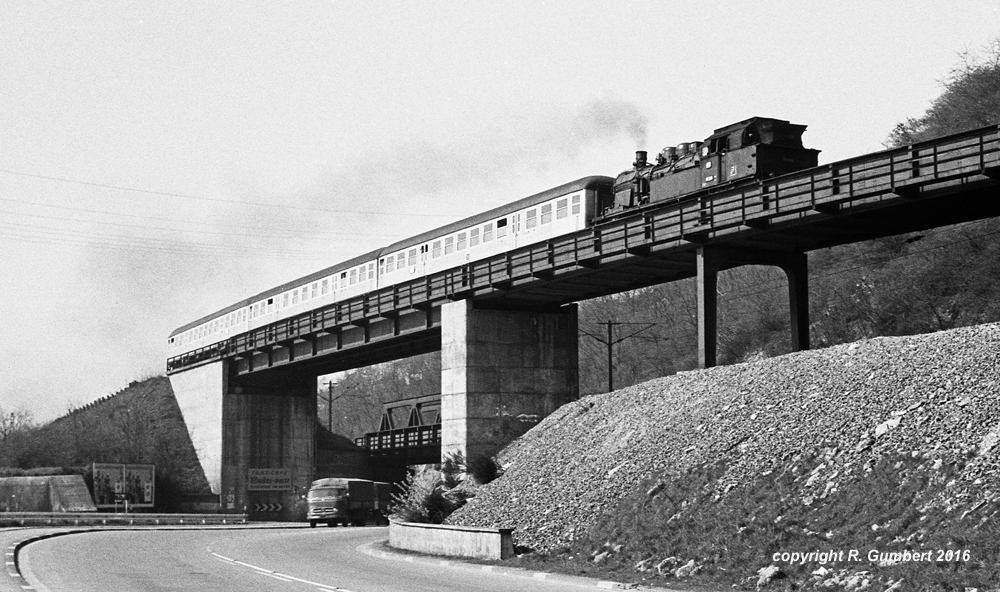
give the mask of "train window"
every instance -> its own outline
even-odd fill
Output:
[[[385,271],[386,258],[380,258],[379,261],[379,271],[380,275],[384,273]]]
[[[321,289],[321,293],[323,294],[327,294],[329,290],[329,279],[325,278],[322,280]]]
[[[572,198],[572,212],[571,210],[572,215],[578,215],[580,212],[580,196],[575,194]]]
[[[353,285],[357,283],[357,269],[353,269],[351,271],[350,269],[349,281],[349,285]]]
[[[557,219],[564,219],[567,215],[568,199],[561,199],[557,201],[556,210],[556,215]]]
[[[282,295],[282,305],[281,303],[282,308],[287,308],[289,305],[289,293],[287,292]]]
[[[507,230],[508,220],[505,218],[501,218],[496,221],[496,236],[498,239],[503,237],[507,235]]]
[[[388,272],[395,270],[395,255],[390,255],[385,259],[386,263],[386,267],[385,271]]]
[[[479,232],[480,232],[479,228],[474,228],[469,231],[469,243],[470,247],[475,246],[479,244]]]
[[[417,266],[417,254],[416,249],[410,249],[408,253],[407,260],[408,266]]]
[[[460,251],[466,249],[467,243],[467,236],[465,232],[457,234],[457,250]]]
[[[293,305],[298,303],[299,301],[299,294],[298,290],[294,290],[293,292],[292,290],[292,303]]]
[[[541,206],[541,224],[549,224],[552,220],[552,204],[546,204]]]
[[[274,299],[273,298],[269,298],[267,302],[268,306],[273,305],[274,301]]]
[[[729,145],[728,140],[728,136],[724,136],[724,137],[712,139],[710,143],[709,152],[713,154],[728,151]]]
[[[434,241],[432,249],[432,258],[437,258],[441,256],[441,241]]]
[[[347,279],[348,275],[346,271],[340,274],[340,280],[338,285],[340,289],[341,289],[345,288],[348,284],[348,280]]]
[[[444,240],[444,254],[451,254],[454,250],[454,237],[446,237]]]
[[[493,238],[493,228],[492,223],[487,223],[483,228],[483,243],[490,242]]]
[[[371,281],[374,277],[374,273],[375,267],[374,263],[369,263],[367,267],[367,278]]]
[[[526,213],[526,217],[525,224],[526,229],[531,229],[536,227],[538,222],[538,217],[537,219],[538,211],[535,209],[531,209]]]
[[[403,269],[406,265],[406,258],[403,253],[398,253],[396,261],[396,269],[399,270]]]

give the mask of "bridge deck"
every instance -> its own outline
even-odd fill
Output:
[[[469,298],[487,306],[543,308],[695,276],[698,247],[730,248],[741,251],[800,252],[1000,215],[1000,127],[993,126],[902,148],[862,156],[728,190],[694,193],[680,201],[652,204],[587,229],[402,284],[395,285],[287,319],[168,361],[168,374],[223,358],[234,359],[237,375],[288,365],[315,364],[327,373],[436,350],[440,347],[440,303]]]

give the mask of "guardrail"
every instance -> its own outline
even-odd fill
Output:
[[[247,524],[247,514],[179,514],[125,513],[73,512],[0,512],[0,526],[105,526],[202,525]]]
[[[586,229],[441,272],[420,279],[383,288],[250,331],[168,360],[167,374],[231,356],[250,356],[266,347],[290,343],[321,332],[330,333],[332,341],[322,353],[343,350],[339,329],[367,326],[376,319],[398,319],[398,311],[408,309],[428,311],[427,330],[433,325],[430,310],[439,303],[509,289],[560,277],[564,273],[594,268],[631,257],[691,248],[727,236],[819,215],[851,211],[885,202],[917,198],[927,186],[961,182],[978,175],[1000,180],[1000,126],[992,126],[900,148],[861,156],[746,185],[692,193],[677,201],[652,203]],[[368,337],[357,345],[369,344]]]

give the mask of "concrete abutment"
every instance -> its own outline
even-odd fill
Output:
[[[222,510],[246,513],[253,519],[304,519],[304,509],[300,503],[314,477],[316,453],[316,381],[314,375],[287,377],[282,381],[242,381],[225,395],[223,409],[222,490]]]
[[[170,381],[200,462],[214,494],[220,495],[220,512],[248,513],[255,519],[293,519],[299,501],[311,482],[315,468],[316,394],[315,377],[284,375],[282,380],[241,379],[238,383],[230,379],[227,361],[220,361],[170,375]],[[260,515],[258,508],[267,514]]]

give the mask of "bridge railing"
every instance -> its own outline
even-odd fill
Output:
[[[380,432],[369,433],[362,437],[355,439],[355,444],[359,447],[372,452],[384,452],[421,447],[441,445],[441,424],[415,426]]]
[[[168,360],[168,373],[224,357],[249,356],[268,347],[289,343],[304,336],[352,324],[362,326],[373,317],[391,318],[400,309],[429,309],[433,304],[484,291],[503,290],[639,255],[684,249],[751,228],[763,228],[821,213],[834,213],[878,205],[882,201],[918,196],[924,186],[962,182],[977,173],[996,177],[1000,166],[1000,127],[992,126],[960,134],[841,161],[739,187],[695,192],[678,201],[654,203],[595,226],[411,281],[383,288],[259,328]]]

